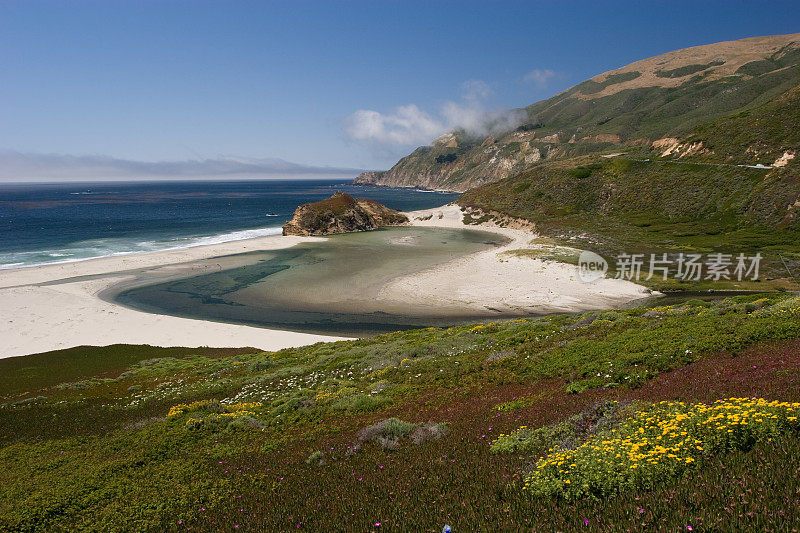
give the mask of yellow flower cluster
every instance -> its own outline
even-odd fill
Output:
[[[787,300],[781,301],[773,305],[761,309],[755,312],[757,314],[763,316],[774,316],[783,318],[787,318],[800,316],[800,298],[792,298]],[[758,299],[755,303],[762,301]]]
[[[348,386],[336,389],[322,390],[316,392],[315,399],[317,403],[326,403],[351,394],[358,392],[358,389],[354,387],[346,387]]]
[[[494,444],[503,439],[508,437],[512,437],[514,436],[516,432],[524,430],[528,428],[528,426],[526,425],[522,425],[516,431],[509,434],[501,433],[498,438],[494,441],[490,442],[490,444]]]
[[[261,407],[262,404],[258,402],[243,402],[222,406],[223,413],[215,413],[219,416],[224,417],[236,417],[254,414],[254,409]],[[173,417],[210,407],[210,406],[219,404],[218,400],[200,400],[187,404],[178,404],[170,408],[167,417]]]
[[[172,417],[180,415],[186,412],[194,411],[211,405],[218,402],[215,400],[201,400],[186,404],[178,404],[171,407],[166,417]]]
[[[367,381],[372,381],[380,378],[389,371],[395,367],[388,366],[383,368],[375,370],[363,376],[362,380]]]
[[[498,331],[499,327],[497,323],[491,322],[487,324],[477,324],[476,326],[472,327],[470,331],[474,333],[489,333]]]
[[[263,405],[259,402],[240,402],[235,404],[227,405],[224,407],[226,414],[233,414],[242,413],[253,414],[253,410],[255,410]]]
[[[678,475],[695,465],[707,456],[736,449],[746,449],[756,442],[770,439],[790,430],[800,430],[798,419],[800,403],[769,401],[758,398],[729,398],[710,405],[701,403],[663,402],[655,404],[646,410],[636,412],[617,428],[594,436],[576,449],[564,450],[554,447],[538,462],[534,471],[525,478],[525,488],[541,495],[562,495],[573,498],[589,495],[603,495],[616,492],[623,486],[646,487],[658,480]]]
[[[661,306],[651,307],[647,310],[654,311],[661,313],[667,313],[671,312],[676,311],[676,308],[672,305],[667,305],[665,306]]]
[[[800,306],[796,307],[785,307],[776,309],[774,312],[780,316],[795,316],[800,315]]]

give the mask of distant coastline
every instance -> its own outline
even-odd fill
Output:
[[[460,191],[441,188],[430,188],[419,185],[391,185],[380,183],[376,183],[365,181],[359,181],[360,176],[353,180],[352,184],[355,186],[364,187],[373,187],[393,189],[404,189],[427,193],[433,192],[437,193],[452,194],[461,194]]]

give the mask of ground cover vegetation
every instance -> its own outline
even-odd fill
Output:
[[[497,529],[669,529],[792,529],[800,520],[800,452],[795,415],[800,367],[800,301],[796,295],[774,293],[660,306],[391,333],[368,338],[270,352],[140,347],[80,348],[33,357],[0,360],[0,375],[20,377],[4,381],[0,396],[0,529],[11,531],[66,530],[441,530],[446,522],[456,530]],[[100,357],[105,362],[99,373],[89,361]]]

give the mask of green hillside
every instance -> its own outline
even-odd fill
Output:
[[[765,104],[731,115],[719,118],[699,125],[689,134],[680,138],[681,146],[676,153],[667,157],[674,158],[681,156],[680,148],[691,150],[695,152],[682,157],[693,161],[770,166],[787,153],[793,157],[785,162],[797,171],[799,160],[794,159],[794,154],[800,154],[800,130],[797,126],[800,122],[800,85],[790,90]],[[659,156],[659,150],[653,150],[654,155]]]
[[[695,530],[789,530],[800,521],[796,499],[800,489],[799,302],[796,296],[771,294],[661,306],[392,333],[371,338],[269,352],[114,346],[103,348],[82,347],[38,356],[0,360],[0,375],[13,375],[0,389],[0,531],[242,531],[382,531],[439,531],[448,523],[454,531],[539,529],[543,526],[564,531],[624,529]],[[563,456],[582,467],[579,472],[555,468]],[[617,445],[625,457],[607,456]]]
[[[497,213],[529,220],[535,223],[539,233],[575,247],[593,250],[608,258],[624,253],[667,254],[690,253],[761,253],[764,257],[762,279],[777,278],[770,286],[796,288],[800,271],[800,224],[797,201],[800,196],[800,175],[795,164],[776,169],[767,169],[666,160],[637,160],[624,157],[585,157],[541,163],[513,177],[470,190],[457,200],[463,208],[488,214]],[[708,287],[735,289],[758,288],[750,283],[716,283]],[[651,284],[654,288],[692,288],[658,281]],[[480,219],[475,214],[467,220]]]
[[[800,35],[797,42],[782,48],[764,60],[751,62],[722,77],[715,76],[716,70],[725,62],[711,62],[694,71],[688,69],[681,72],[686,81],[675,87],[642,86],[625,89],[609,95],[590,99],[579,99],[576,95],[592,96],[604,88],[611,88],[626,81],[637,80],[638,71],[608,75],[603,83],[588,80],[550,99],[525,108],[529,118],[524,126],[541,130],[543,135],[556,133],[566,141],[574,134],[579,138],[604,134],[617,134],[623,142],[644,138],[649,141],[668,136],[681,136],[694,130],[698,125],[736,110],[750,108],[766,103],[800,84],[800,47]],[[770,67],[757,68],[763,63]]]
[[[563,159],[594,153],[645,149],[664,138],[682,139],[692,135],[714,141],[726,158],[742,148],[731,161],[772,164],[765,152],[746,151],[752,146],[765,144],[775,149],[778,145],[796,146],[796,134],[785,133],[786,125],[796,124],[778,111],[788,104],[796,111],[796,105],[780,101],[783,94],[800,86],[800,33],[719,43],[672,52],[648,59],[596,76],[549,99],[523,108],[524,120],[515,130],[478,138],[461,131],[451,133],[403,158],[389,171],[365,173],[356,180],[360,183],[400,186],[415,186],[462,191],[515,175],[544,160]],[[761,115],[758,128],[733,142],[721,141],[722,133],[712,134],[718,121],[733,114],[740,114],[744,119],[760,105],[775,112]],[[741,124],[725,119],[730,131]]]

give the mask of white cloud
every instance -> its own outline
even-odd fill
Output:
[[[227,156],[214,159],[204,159],[180,161],[163,161],[153,162],[129,160],[97,155],[79,156],[69,155],[24,153],[11,150],[0,150],[0,181],[57,181],[133,179],[149,178],[187,179],[210,178],[251,178],[310,177],[353,177],[362,170],[356,169],[302,165],[278,159],[255,159]]]
[[[556,74],[553,70],[547,69],[534,69],[526,74],[523,78],[523,81],[534,84],[536,87],[541,89],[547,86],[548,82],[556,76]]]
[[[438,120],[420,109],[415,105],[411,104],[404,106],[398,107],[394,113],[384,114],[371,110],[359,110],[349,116],[346,122],[346,133],[352,140],[375,142],[382,144],[396,144],[405,145],[426,142],[442,133],[445,126]]]
[[[480,80],[468,80],[461,85],[463,98],[461,102],[448,101],[443,104],[437,113],[431,114],[412,104],[399,107],[389,114],[371,110],[358,110],[345,119],[345,132],[348,138],[383,149],[394,147],[398,148],[412,145],[427,144],[444,133],[457,129],[462,129],[477,135],[486,135],[495,131],[515,127],[522,119],[522,112],[513,110],[487,111],[481,103],[493,92],[488,84]]]
[[[494,92],[487,83],[481,80],[472,80],[468,80],[462,83],[461,88],[464,99],[471,101],[477,101],[484,100]]]

